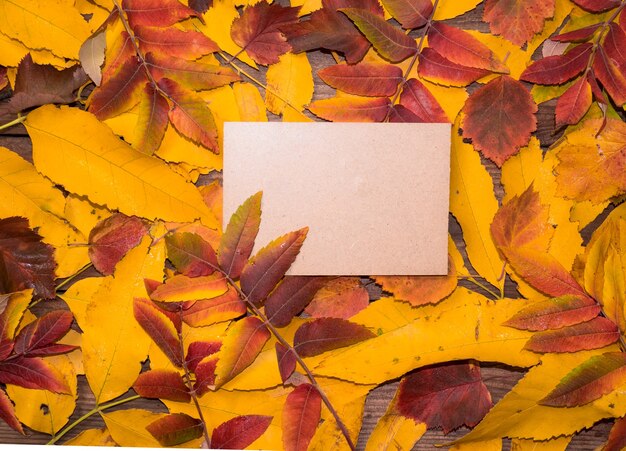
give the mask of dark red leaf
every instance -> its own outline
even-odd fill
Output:
[[[157,439],[160,444],[166,447],[179,445],[202,436],[204,431],[204,427],[201,421],[183,413],[170,414],[153,422],[146,426],[146,430]]]
[[[170,26],[181,20],[186,19],[193,16],[202,18],[197,12],[190,8],[185,6],[177,0],[123,0],[122,6],[128,17],[129,22],[133,28],[140,25],[163,27]]]
[[[528,143],[531,133],[536,130],[537,121],[535,115],[538,109],[530,94],[522,83],[508,76],[500,76],[472,93],[466,102],[463,110],[465,114],[462,125],[463,129],[463,136],[472,140],[473,144],[483,155],[496,163],[499,167],[511,156],[518,152],[520,147]]]
[[[177,332],[175,326],[171,320],[153,304],[150,300],[141,298],[134,298],[133,308],[134,317],[145,331],[170,360],[175,366],[181,367],[183,359]]]
[[[253,415],[237,416],[221,424],[214,429],[211,438],[211,447],[215,449],[245,449],[261,436],[267,429],[272,421],[273,417],[269,416]]]
[[[584,71],[592,54],[592,44],[586,43],[575,47],[563,55],[548,56],[533,63],[520,75],[520,79],[534,83],[548,85],[561,84],[575,77]]]
[[[196,381],[194,385],[194,389],[199,397],[201,396],[214,387],[216,378],[216,374],[215,372],[218,361],[216,356],[209,356],[197,364],[194,373],[196,377]]]
[[[555,124],[557,129],[563,126],[576,124],[583,118],[591,106],[592,102],[592,89],[587,77],[582,77],[565,91],[557,101],[555,112]]]
[[[361,63],[354,65],[339,64],[326,67],[317,72],[322,80],[332,87],[353,95],[380,97],[393,95],[396,91],[400,82],[402,81],[402,70],[398,67],[390,64],[382,63]]]
[[[0,362],[0,382],[7,384],[12,384],[31,389],[43,389],[58,393],[70,394],[70,389],[63,374],[44,360],[40,358],[19,356],[14,358]]]
[[[55,342],[64,336],[68,331],[73,321],[73,316],[71,312],[58,310],[50,312],[46,314],[25,326],[18,334],[15,339],[14,354],[32,354],[32,351],[40,350]]]
[[[404,86],[400,98],[400,104],[408,109],[418,117],[421,122],[431,123],[450,122],[446,114],[441,107],[436,99],[419,80],[412,78],[407,81]]]
[[[161,28],[138,25],[133,30],[142,50],[146,53],[152,52],[165,54],[174,57],[189,60],[194,60],[204,55],[215,52],[219,50],[217,44],[203,34],[197,31],[185,31],[174,28]]]
[[[268,319],[274,326],[281,327],[288,325],[294,317],[304,309],[327,280],[323,277],[293,276],[287,276],[283,280],[267,299],[265,303],[265,312]]]
[[[466,86],[483,77],[491,73],[486,70],[467,67],[454,63],[448,60],[431,48],[426,48],[420,53],[418,71],[421,76],[433,82],[446,85],[457,86]]]
[[[250,301],[256,304],[260,304],[276,286],[294,261],[298,254],[308,232],[308,228],[304,228],[297,231],[291,232],[273,241],[257,253],[246,265],[243,269],[240,278],[242,291],[247,295]]]
[[[616,325],[611,321],[603,317],[597,317],[589,321],[555,330],[544,331],[536,333],[529,339],[524,348],[531,351],[543,353],[550,352],[573,352],[584,350],[597,349],[616,342],[619,338],[620,334]]]
[[[283,410],[283,419],[282,423],[283,437],[283,444],[285,451],[306,451],[320,420],[322,399],[319,393],[315,387],[309,384],[301,384],[292,391],[287,397]]]
[[[154,369],[140,374],[133,385],[133,389],[141,396],[147,398],[156,398],[180,402],[188,402],[192,399],[189,391],[181,376],[177,371],[162,369]]]
[[[603,24],[599,23],[586,27],[568,32],[555,36],[550,38],[550,40],[560,42],[580,42],[585,41],[592,36],[595,32]]]
[[[616,63],[622,73],[626,68],[626,31],[620,26],[612,22],[609,26],[609,31],[606,35],[603,45],[604,50],[609,58]]]
[[[473,427],[479,422],[491,407],[492,403],[490,394],[482,380],[479,367],[465,363],[448,363],[441,365],[420,369],[403,378],[396,396],[396,408],[401,415],[412,419],[418,423],[426,423],[429,428],[442,428],[445,434],[463,425]]]
[[[295,370],[297,361],[296,356],[292,350],[277,342],[275,346],[276,351],[279,370],[283,384],[288,380]]]
[[[607,442],[602,449],[602,451],[620,451],[626,448],[626,417],[622,417],[615,420],[613,427],[611,429]]]
[[[239,295],[235,289],[231,287],[226,293],[216,298],[205,300],[200,300],[192,302],[190,306],[183,305],[182,319],[185,323],[193,327],[201,327],[236,318],[246,313],[246,307],[245,302],[240,299]]]
[[[15,412],[14,407],[11,401],[3,390],[0,390],[0,418],[6,422],[11,428],[24,435],[24,431],[20,422],[17,418]]]
[[[134,216],[130,217],[120,213],[114,213],[114,214],[98,223],[91,231],[89,237],[89,256],[95,268],[103,274],[108,275],[113,274],[116,265],[128,251],[138,245],[143,237],[147,232],[146,224],[139,218]]]
[[[532,305],[521,310],[503,324],[504,325],[524,330],[537,331],[541,331],[551,329],[556,329],[581,323],[595,318],[601,312],[601,307],[590,298],[571,295],[566,295],[561,297],[549,299]]]
[[[232,278],[238,278],[247,262],[248,258],[250,257],[259,228],[261,216],[261,203],[262,193],[258,192],[246,200],[236,211],[231,217],[224,233],[221,238],[218,250],[218,259],[220,267]]]
[[[185,232],[167,235],[165,238],[168,258],[177,271],[186,276],[191,277],[196,277],[207,276],[213,273],[218,266],[217,258],[215,252],[209,243],[203,239],[200,235],[194,233]]]
[[[221,347],[221,342],[217,341],[197,341],[189,344],[185,360],[190,371],[195,372],[198,363],[208,356],[216,353]]]
[[[433,5],[431,0],[383,0],[382,2],[387,10],[405,29],[420,28],[426,24],[433,11]]]
[[[620,0],[571,0],[576,4],[582,8],[595,13],[600,12],[607,11],[611,9],[615,8],[620,5]]]
[[[79,348],[78,346],[68,345],[63,344],[53,343],[40,348],[35,349],[28,352],[28,357],[43,357],[68,353]]]
[[[539,402],[539,404],[557,407],[570,407],[579,406],[589,403],[614,390],[626,382],[626,353],[620,352],[612,352],[593,356],[569,372],[549,394]]]
[[[602,47],[599,47],[596,52],[596,56],[593,65],[593,69],[596,76],[614,102],[620,106],[626,103],[626,76],[620,70],[616,64],[606,53]]]
[[[54,249],[41,241],[42,237],[29,228],[28,219],[19,217],[11,217],[0,220],[0,293],[10,293],[30,288],[34,288],[35,294],[47,299],[55,298],[55,270],[56,264],[53,257]]]
[[[391,109],[389,115],[389,122],[396,123],[423,123],[422,119],[410,110],[402,105],[396,103]]]
[[[280,31],[280,27],[295,23],[298,18],[299,7],[287,7],[275,3],[271,4],[262,1],[251,6],[247,6],[240,17],[235,19],[231,27],[231,36],[234,42],[238,44],[256,63],[265,65],[277,63],[280,56],[291,49],[284,36]]]
[[[339,318],[319,318],[301,325],[296,332],[294,338],[294,348],[299,355],[306,357],[317,355],[330,350],[351,345],[371,338],[376,337],[374,333],[364,326]]]
[[[305,312],[309,315],[316,318],[325,318],[329,317],[336,318],[348,319],[369,305],[369,293],[363,286],[358,277],[340,277],[331,280],[315,294],[314,298],[306,308]]]

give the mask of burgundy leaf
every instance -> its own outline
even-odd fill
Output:
[[[395,104],[390,110],[389,117],[389,122],[396,123],[423,123],[422,119],[410,110],[404,106],[399,104]]]
[[[71,312],[58,310],[50,312],[30,323],[20,331],[15,339],[14,354],[27,354],[32,355],[33,351],[40,350],[57,341],[67,333],[73,321],[73,316]]]
[[[369,305],[369,293],[363,286],[359,278],[355,277],[338,277],[330,281],[316,293],[313,299],[304,311],[314,318],[327,318],[325,317],[348,319]]]
[[[221,347],[221,342],[217,341],[197,341],[189,344],[185,361],[190,371],[195,372],[198,363],[208,356],[216,353]]]
[[[199,397],[201,396],[214,387],[216,378],[215,372],[218,361],[217,356],[211,355],[199,362],[196,366],[194,373],[196,377],[196,381],[194,385],[194,389]]]
[[[229,420],[216,427],[213,431],[211,438],[211,447],[215,449],[245,449],[261,436],[267,429],[272,421],[273,417],[269,416],[253,415],[237,416]]]
[[[193,327],[201,327],[233,319],[245,314],[247,310],[245,302],[240,299],[239,295],[235,289],[231,287],[226,293],[213,299],[201,300],[191,302],[189,306],[184,304],[182,315],[182,320],[187,324]]]
[[[323,277],[293,276],[287,276],[270,295],[265,302],[265,312],[267,317],[272,324],[278,327],[283,327],[289,324],[294,317],[304,309],[327,280]]]
[[[601,317],[597,317],[589,321],[555,330],[542,331],[534,334],[523,348],[531,351],[543,353],[548,352],[573,352],[600,348],[616,342],[619,338],[620,334],[615,324],[607,318]]]
[[[116,213],[111,216],[99,222],[91,231],[89,237],[89,255],[94,267],[104,275],[112,275],[116,265],[128,251],[138,245],[143,237],[147,232],[146,224],[139,218],[134,216],[130,217],[120,213]]]
[[[620,5],[620,0],[571,0],[576,4],[582,8],[595,13],[606,11],[615,8]]]
[[[63,374],[44,360],[40,358],[19,356],[14,358],[0,362],[0,382],[7,384],[12,384],[31,389],[45,389],[57,393],[71,393]]]
[[[149,300],[141,298],[135,298],[133,306],[134,317],[150,337],[171,361],[176,366],[181,367],[183,358],[181,354],[180,344],[175,326],[172,321]]]
[[[597,29],[603,24],[599,23],[586,27],[561,34],[550,38],[550,40],[560,42],[580,42],[585,41],[592,36]]]
[[[345,320],[337,318],[320,318],[306,323],[299,327],[294,336],[294,348],[299,355],[306,357],[317,355],[330,350],[350,345],[375,337],[375,334],[364,326]]]
[[[188,402],[192,399],[189,391],[183,380],[182,376],[177,371],[162,369],[154,369],[147,372],[141,373],[133,385],[133,389],[141,396],[147,398],[157,398],[180,402]]]
[[[406,29],[419,28],[425,25],[432,13],[433,7],[431,0],[383,0],[382,2],[389,13]]]
[[[592,44],[586,43],[575,47],[563,55],[548,56],[537,61],[532,64],[520,75],[520,79],[534,83],[548,85],[561,84],[575,77],[585,70],[592,53]]]
[[[479,79],[491,73],[484,69],[466,67],[452,62],[447,59],[431,48],[426,48],[420,53],[418,71],[421,76],[430,81],[441,84],[455,86],[466,86]]]
[[[407,81],[404,86],[400,98],[400,104],[408,109],[418,117],[421,122],[429,123],[450,122],[446,114],[441,107],[436,99],[419,80],[412,78]]]
[[[295,370],[297,361],[296,356],[291,349],[286,347],[280,343],[276,343],[275,347],[276,351],[279,370],[283,383],[285,383],[293,373]]]
[[[287,397],[283,410],[283,419],[282,423],[283,437],[283,444],[285,451],[306,451],[320,420],[321,414],[321,406],[322,400],[321,396],[315,387],[309,384],[301,384],[292,391]]]

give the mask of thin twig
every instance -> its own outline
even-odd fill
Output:
[[[5,124],[0,125],[0,131],[6,129],[24,122],[26,120],[26,116],[21,116],[21,115],[16,118],[16,119]]]

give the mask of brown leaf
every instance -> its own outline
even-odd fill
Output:
[[[16,217],[0,219],[0,293],[10,293],[22,290],[26,288],[34,288],[35,294],[46,299],[51,299],[55,297],[55,270],[56,264],[53,257],[54,249],[41,241],[42,237],[30,229],[26,218]]]
[[[204,425],[200,420],[193,418],[186,414],[182,413],[170,414],[155,421],[146,426],[146,430],[157,439],[162,446],[167,447],[179,445],[202,436],[204,431]]]
[[[196,277],[207,276],[213,273],[218,266],[216,254],[211,245],[198,234],[187,232],[169,234],[165,238],[168,258],[177,271],[186,276],[191,277]]]
[[[283,280],[270,295],[265,302],[265,313],[268,319],[274,326],[281,327],[287,326],[295,316],[304,309],[327,280],[323,277],[295,276],[287,276]]]
[[[410,78],[404,85],[400,97],[400,105],[405,107],[417,116],[421,122],[429,123],[450,122],[449,119],[436,99],[420,81],[414,78]]]
[[[620,5],[620,0],[571,0],[576,4],[582,8],[595,13],[607,11],[615,8]]]
[[[158,53],[148,53],[146,56],[146,65],[155,79],[167,78],[191,90],[207,90],[227,85],[236,81],[240,81],[240,77],[230,68],[214,64],[207,64],[187,61]]]
[[[482,379],[479,367],[471,364],[463,363],[448,363],[420,369],[403,378],[401,382],[395,399],[396,409],[400,414],[412,419],[418,423],[426,423],[429,428],[443,428],[444,435],[463,425],[473,427],[479,422],[491,407],[491,397]]]
[[[302,384],[297,387],[288,395],[283,408],[283,420],[282,424],[283,436],[283,444],[285,451],[306,451],[320,420],[322,399],[319,393],[315,387],[309,384]]]
[[[180,402],[188,402],[192,399],[189,391],[181,376],[177,371],[162,369],[154,369],[140,374],[133,385],[133,389],[141,396],[145,398],[155,398]]]
[[[215,449],[245,449],[261,436],[267,429],[272,421],[273,417],[269,416],[253,415],[246,415],[233,418],[219,425],[213,430],[211,438],[211,447]]]
[[[433,5],[431,0],[383,0],[382,2],[387,10],[405,29],[420,28],[426,24],[433,11]]]
[[[620,334],[615,324],[611,321],[603,317],[597,317],[592,320],[571,326],[564,327],[560,329],[544,331],[536,333],[531,337],[524,347],[524,349],[536,352],[544,353],[549,352],[574,352],[582,350],[598,349],[616,342],[619,338]]]
[[[298,354],[304,357],[314,356],[333,349],[348,346],[375,337],[374,333],[364,326],[345,320],[337,318],[319,318],[301,325],[297,330],[294,337],[294,348]]]
[[[474,146],[500,167],[508,158],[518,152],[520,147],[527,144],[532,132],[536,130],[537,121],[535,115],[538,108],[527,89],[518,81],[508,76],[500,76],[472,93],[468,99],[463,109],[465,114],[462,125],[463,129],[463,136],[471,139]]]
[[[134,216],[129,217],[121,213],[114,213],[114,214],[98,223],[91,231],[89,237],[89,256],[95,268],[103,274],[108,275],[113,274],[116,265],[128,251],[138,245],[143,237],[147,232],[146,224],[139,218]]]

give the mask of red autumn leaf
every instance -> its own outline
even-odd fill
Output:
[[[421,123],[424,121],[422,119],[410,110],[402,105],[396,104],[390,109],[389,118],[389,122],[396,123]]]
[[[419,28],[426,24],[433,11],[433,5],[431,0],[383,0],[382,2],[387,10],[391,15],[394,18],[406,29]]]
[[[593,69],[596,76],[614,102],[620,106],[626,104],[626,77],[614,61],[608,56],[603,48],[599,47],[597,50],[593,65]]]
[[[158,82],[158,87],[167,94],[169,100],[172,104],[172,108],[169,111],[169,118],[173,126],[182,134],[198,144],[202,145],[215,153],[219,153],[219,148],[217,132],[217,127],[214,121],[211,111],[206,103],[195,93],[183,87],[174,81],[164,78]]]
[[[35,357],[16,356],[8,359],[0,363],[0,382],[6,384],[12,384],[31,389],[43,389],[51,391],[55,393],[61,393],[70,394],[70,389],[62,373],[43,359]]]
[[[313,299],[306,308],[305,312],[309,315],[316,318],[324,318],[328,317],[335,318],[347,319],[364,309],[369,305],[369,293],[362,285],[359,279],[355,277],[340,277],[331,280],[315,294]]]
[[[0,269],[0,293],[10,293],[23,290],[27,288],[33,288],[36,295],[40,296],[46,299],[51,299],[55,297],[55,270],[56,264],[53,257],[54,249],[41,241],[42,237],[29,228],[28,219],[20,217],[0,218]]]
[[[133,28],[140,25],[163,27],[171,26],[177,22],[193,16],[197,17],[201,17],[197,12],[190,8],[185,6],[177,0],[123,0],[122,5],[130,23]]]
[[[144,153],[151,155],[159,148],[166,131],[168,124],[168,120],[169,104],[166,99],[161,93],[156,90],[152,84],[146,83],[144,90],[144,95],[140,102],[136,127],[138,139],[134,144],[137,149]]]
[[[561,84],[575,77],[584,71],[592,54],[592,44],[586,43],[575,47],[563,55],[548,56],[533,63],[520,75],[520,79],[534,83],[548,85]]]
[[[245,449],[261,436],[267,430],[273,418],[270,416],[254,415],[237,416],[229,420],[216,427],[213,431],[211,437],[211,447],[215,449]]]
[[[121,64],[118,70],[112,73],[110,77],[105,82],[104,73],[102,84],[96,89],[92,93],[88,101],[88,110],[101,120],[116,116],[130,109],[139,102],[141,93],[148,79],[144,67],[135,55],[131,55]]]
[[[483,77],[491,73],[486,70],[473,68],[454,63],[448,60],[442,56],[432,48],[427,47],[420,52],[418,71],[420,76],[435,83],[454,86],[466,86]]]
[[[158,53],[148,53],[146,56],[146,65],[155,79],[166,78],[186,87],[191,90],[207,90],[227,85],[240,80],[240,78],[232,69],[218,65],[186,61],[178,58],[174,58]]]
[[[104,275],[112,275],[116,265],[128,251],[138,245],[143,237],[147,232],[146,224],[139,218],[134,216],[129,217],[121,213],[114,213],[113,215],[99,222],[91,231],[89,237],[89,255],[94,267]]]
[[[15,339],[15,343],[13,352],[16,354],[25,354],[31,356],[43,352],[47,348],[65,335],[68,331],[73,321],[73,316],[71,312],[67,311],[57,310],[46,314],[25,326],[17,335]],[[75,349],[71,345],[68,350]]]
[[[555,0],[487,0],[484,7],[483,20],[489,24],[492,33],[501,35],[515,44],[521,46],[527,42],[536,34],[542,31],[546,20],[550,18],[554,15],[555,5]]]
[[[308,232],[308,228],[305,228],[286,234],[273,241],[263,248],[250,260],[246,264],[242,271],[240,279],[242,291],[247,295],[251,303],[260,304],[276,286],[294,261],[298,254]]]
[[[179,445],[202,436],[204,431],[204,427],[201,421],[183,413],[176,413],[167,415],[149,424],[146,429],[162,446],[167,447]]]
[[[607,11],[615,8],[620,5],[620,0],[571,0],[576,4],[582,8],[595,13]]]
[[[623,450],[626,446],[626,417],[622,417],[615,420],[615,422],[611,430],[607,441],[603,448],[603,451],[618,451]]]
[[[612,391],[626,382],[626,353],[620,352],[612,352],[594,356],[589,359],[569,372],[551,392],[538,403],[542,405],[557,407],[569,407],[580,406],[591,402]]]
[[[426,423],[429,428],[443,428],[444,435],[463,425],[473,427],[479,422],[491,407],[492,403],[490,394],[482,380],[479,367],[465,363],[448,363],[417,370],[402,379],[396,395],[396,410],[402,415],[412,419],[417,423]]]
[[[587,77],[582,77],[566,90],[565,93],[558,98],[555,110],[555,124],[557,129],[563,126],[576,124],[583,118],[591,106],[592,102],[592,89]]]
[[[348,346],[375,337],[374,333],[364,326],[339,318],[319,318],[301,325],[297,330],[294,337],[294,348],[298,354],[304,357],[314,356],[333,349]]]
[[[219,360],[215,371],[216,375],[215,382],[216,388],[220,387],[240,373],[254,361],[271,335],[269,331],[259,318],[251,316],[242,319],[233,324],[228,330],[222,344],[222,347],[218,355]]]
[[[221,238],[218,250],[218,258],[219,264],[226,274],[235,279],[240,277],[242,271],[250,257],[259,228],[261,216],[261,203],[262,193],[259,192],[249,198],[241,205],[231,217],[224,233]]]
[[[415,40],[405,34],[400,30],[389,23],[379,16],[367,10],[358,8],[344,8],[339,10],[348,16],[371,43],[376,51],[384,58],[395,63],[402,61],[406,59],[417,52],[417,45]]]
[[[428,45],[446,59],[452,62],[460,65],[494,72],[509,73],[508,69],[489,48],[467,32],[441,22],[437,22],[432,25],[428,33]]]
[[[616,63],[622,73],[626,67],[626,31],[619,25],[615,23],[610,23],[608,32],[606,35],[603,45],[604,50],[607,56]]]
[[[2,312],[0,315],[0,360],[6,359],[12,352],[14,345],[14,338],[17,326],[22,318],[28,305],[23,299],[21,294],[17,293],[13,295],[0,295],[0,301],[2,304]]]
[[[463,136],[471,139],[475,147],[482,152],[484,156],[490,159],[500,166],[511,156],[518,152],[519,148],[527,144],[530,138],[531,133],[536,130],[537,121],[535,115],[538,108],[527,89],[518,81],[508,76],[500,76],[474,92],[467,100],[463,109],[465,115],[463,121]]]
[[[593,35],[598,28],[603,24],[599,23],[561,34],[551,37],[550,40],[560,42],[580,42],[585,41]]]
[[[177,271],[186,276],[193,277],[207,276],[213,273],[218,266],[217,258],[215,252],[209,243],[203,239],[200,235],[194,233],[184,232],[167,235],[165,239],[166,243],[168,258]]]
[[[179,339],[176,329],[172,321],[149,300],[141,298],[134,298],[133,308],[134,317],[150,337],[171,361],[176,366],[181,367],[183,360]]]
[[[6,422],[11,428],[23,435],[25,435],[23,428],[15,413],[14,407],[11,401],[3,390],[0,390],[0,418]]]
[[[597,317],[589,321],[571,326],[564,327],[560,329],[544,331],[535,333],[528,341],[524,347],[524,349],[535,352],[543,353],[550,352],[573,352],[584,350],[597,349],[606,346],[615,342],[619,339],[620,333],[616,325],[611,321],[603,317]]]
[[[518,329],[534,331],[541,331],[551,329],[556,329],[577,324],[588,321],[596,317],[601,312],[601,307],[590,298],[571,295],[566,295],[561,297],[549,299],[534,304],[521,310],[503,324],[510,327]]]
[[[270,4],[263,1],[250,6],[246,6],[240,18],[235,19],[231,27],[231,37],[253,60],[259,64],[265,65],[277,63],[280,56],[291,49],[279,28],[296,22],[298,18],[299,7],[289,7],[276,4]]]
[[[309,107],[309,110],[319,117],[330,121],[341,122],[382,122],[385,118],[391,107],[390,100],[386,97],[374,97],[370,98],[356,97],[337,97],[319,100],[312,102]]]
[[[189,391],[181,376],[177,371],[162,369],[154,369],[140,374],[133,385],[133,389],[141,396],[145,398],[156,398],[180,402],[188,402],[192,399]]]
[[[373,277],[376,282],[381,285],[384,291],[391,292],[397,300],[408,302],[413,306],[437,303],[449,296],[457,287],[457,275],[452,260],[449,258],[449,270],[447,276],[377,276]]]
[[[315,387],[309,384],[301,384],[294,389],[287,397],[282,414],[283,446],[286,451],[306,451],[321,418],[321,406],[322,400],[321,396]]]
[[[174,28],[161,28],[138,25],[133,30],[141,48],[144,53],[153,52],[187,60],[194,60],[199,58],[204,55],[219,51],[217,44],[200,32],[194,31],[185,31]]]
[[[436,99],[419,80],[411,78],[404,84],[400,98],[400,104],[408,109],[420,119],[420,122],[432,123],[445,122],[449,122],[448,118]]]
[[[329,0],[322,0],[323,8],[312,13],[309,21],[302,21],[295,24],[283,26],[279,29],[285,34],[294,54],[321,48],[338,51],[344,54],[348,63],[353,64],[361,60],[365,55],[370,47],[369,41],[359,32],[351,21],[344,15],[336,11],[336,8],[332,8]]]
[[[12,95],[6,103],[0,105],[0,118],[6,115],[14,114],[35,106],[53,103],[58,104],[66,104],[73,103],[76,99],[75,91],[79,89],[88,79],[81,66],[73,66],[60,71],[50,65],[40,65],[34,63],[29,52],[19,63],[13,89]],[[4,87],[3,82],[6,78],[6,68],[0,68],[0,91]]]
[[[283,327],[289,324],[293,318],[305,308],[325,282],[327,279],[323,277],[293,276],[287,276],[270,295],[265,302],[265,313],[270,322],[275,326],[279,327]]]
[[[276,342],[275,347],[279,371],[283,384],[286,382],[296,369],[297,358],[293,351],[280,343]]]
[[[221,342],[217,341],[197,341],[189,344],[185,360],[186,364],[190,371],[195,372],[198,363],[208,356],[216,353],[221,347]]]
[[[350,94],[364,96],[381,97],[393,95],[396,91],[400,82],[402,82],[402,70],[398,67],[390,64],[382,63],[364,63],[353,65],[339,64],[326,67],[317,72],[323,81],[332,87]]]
[[[218,359],[215,355],[211,355],[198,362],[194,371],[196,379],[194,386],[194,390],[198,396],[201,396],[210,390],[215,387],[216,374],[215,371],[218,363]]]
[[[183,305],[182,320],[192,327],[202,327],[236,318],[245,314],[247,309],[244,301],[241,300],[237,291],[233,288],[229,288],[227,292],[222,295],[212,299],[193,301],[190,306]]]

